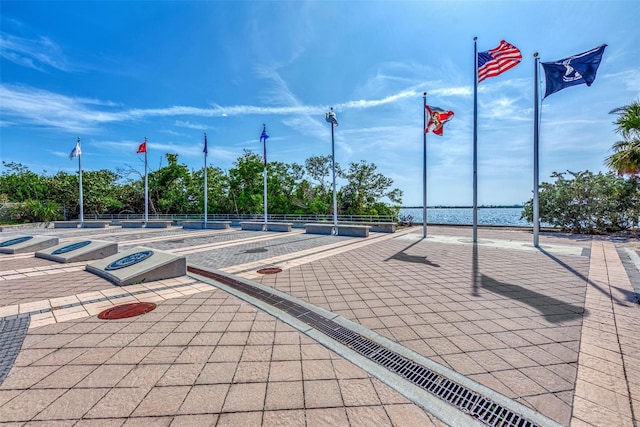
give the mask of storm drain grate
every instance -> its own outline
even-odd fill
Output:
[[[454,406],[489,426],[504,427],[537,427],[537,424],[475,392],[377,343],[372,340],[294,302],[272,294],[240,281],[214,272],[188,266],[188,271],[215,280],[272,305],[291,315],[372,361]]]

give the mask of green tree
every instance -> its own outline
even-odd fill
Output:
[[[48,200],[50,196],[49,191],[50,185],[49,178],[45,175],[39,175],[29,170],[28,167],[20,163],[3,161],[2,163],[4,170],[0,176],[0,194],[5,194],[9,202],[23,202],[29,200]]]
[[[390,190],[390,188],[393,184],[393,180],[378,172],[375,164],[362,161],[358,163],[350,163],[348,171],[343,175],[349,182],[339,191],[340,207],[340,214],[368,215],[397,215],[400,207],[402,195],[402,191],[397,188]],[[397,205],[388,205],[379,199],[386,198]]]
[[[612,110],[611,113],[618,114],[618,119],[614,122],[616,126],[616,132],[622,136],[623,140],[617,142],[612,146],[613,154],[606,158],[605,164],[619,174],[635,175],[640,174],[640,102],[635,102],[628,105]]]
[[[267,166],[267,190],[268,212],[273,214],[296,213],[303,213],[306,206],[305,200],[299,200],[299,192],[297,192],[297,188],[304,174],[304,170],[302,166],[296,163],[288,164],[280,162],[270,162]]]
[[[229,169],[229,195],[231,199],[232,208],[234,213],[239,214],[259,213],[263,212],[263,160],[256,154],[245,148],[242,155],[236,161],[233,168]]]
[[[208,166],[207,184],[208,200],[207,210],[209,214],[217,214],[230,212],[231,205],[229,204],[228,189],[228,178],[220,168]],[[195,200],[194,212],[200,213],[204,213],[204,169],[203,168],[193,172],[188,189],[189,196]]]
[[[178,163],[178,154],[167,153],[165,155],[168,165],[160,168],[156,171],[149,173],[148,179],[149,183],[149,212],[156,213],[187,213],[197,211],[197,200],[189,195],[187,190],[189,187],[191,176],[189,169],[186,165]]]

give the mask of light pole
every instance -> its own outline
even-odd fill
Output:
[[[325,118],[327,122],[331,123],[331,129],[332,151],[332,163],[333,185],[333,214],[334,230],[333,234],[338,235],[337,203],[336,182],[335,160],[334,127],[338,125],[337,117],[331,106],[329,113],[325,113]]]

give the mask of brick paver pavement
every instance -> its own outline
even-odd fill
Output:
[[[613,243],[605,239],[555,234],[541,236],[541,250],[530,247],[530,232],[512,229],[481,229],[479,245],[470,244],[468,227],[430,227],[428,239],[421,239],[421,227],[390,235],[374,233],[366,239],[299,234],[229,231],[133,230],[73,230],[55,234],[67,240],[94,238],[116,241],[123,247],[138,244],[186,254],[189,264],[226,271],[259,282],[357,323],[411,351],[530,408],[561,425],[638,425],[640,383],[637,333],[640,305]],[[11,424],[90,425],[445,425],[448,419],[440,420],[402,395],[402,389],[388,384],[288,324],[228,293],[192,278],[119,288],[82,270],[83,264],[66,266],[26,256],[0,257],[0,316],[16,316],[22,307],[43,307],[52,313],[35,314],[11,372],[0,386],[0,421]],[[105,306],[137,300],[157,301],[157,309],[140,317],[103,322],[94,315]],[[284,271],[274,275],[257,275],[254,271],[263,266],[280,266]],[[91,308],[82,301],[125,293]]]

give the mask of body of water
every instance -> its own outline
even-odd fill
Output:
[[[516,226],[533,226],[531,223],[519,218],[524,208],[520,207],[491,208],[487,207],[485,208],[478,208],[478,225],[485,225]],[[473,208],[433,208],[429,207],[427,210],[427,223],[466,225],[473,225]],[[413,218],[413,222],[423,223],[423,208],[402,208],[400,211],[400,219],[404,215],[411,215]]]

